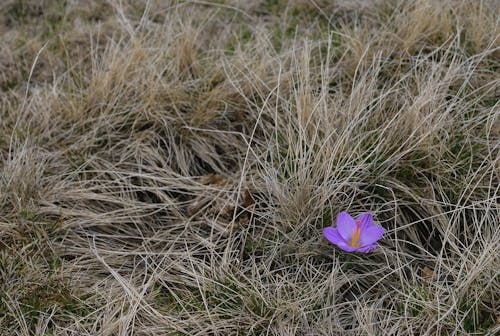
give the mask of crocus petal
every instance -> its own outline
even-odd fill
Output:
[[[366,253],[370,252],[376,249],[377,245],[375,244],[369,244],[371,245],[367,245],[360,248],[356,249],[357,252]]]
[[[357,249],[347,244],[335,244],[342,250],[348,252],[352,252],[357,251]]]
[[[324,235],[331,243],[336,244],[340,243],[347,244],[345,240],[343,238],[339,233],[337,229],[332,227],[325,227],[323,230]]]
[[[357,220],[360,220],[361,223],[360,224],[361,231],[362,231],[369,227],[374,225],[373,217],[372,217],[371,213],[364,213],[359,216],[358,216]]]
[[[348,252],[352,252],[356,250],[357,249],[348,245],[348,244],[339,233],[339,231],[335,228],[331,227],[327,227],[323,229],[324,236],[332,243],[336,245],[343,250]]]
[[[337,219],[336,223],[338,231],[344,240],[348,242],[351,241],[353,229],[355,232],[357,228],[356,223],[356,221],[346,212],[340,212],[337,217]]]
[[[361,231],[360,240],[360,245],[363,246],[371,245],[380,239],[384,233],[385,229],[381,226],[372,225],[374,226],[371,226],[365,228],[365,229]]]

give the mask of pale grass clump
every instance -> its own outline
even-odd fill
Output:
[[[56,1],[45,7],[34,1],[10,0],[0,6],[0,32],[9,37],[0,54],[0,333],[7,335],[449,335],[498,334],[500,230],[498,226],[499,144],[498,64],[499,44],[498,5],[493,1],[305,1],[220,2],[172,1]],[[387,232],[376,251],[365,256],[341,252],[322,238],[322,227],[334,225],[336,215],[344,209],[356,215],[369,210]]]

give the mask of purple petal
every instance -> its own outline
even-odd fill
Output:
[[[359,241],[361,246],[365,246],[370,245],[374,243],[380,239],[383,235],[385,230],[382,226],[378,226],[374,225],[368,227],[363,230],[361,230],[360,239]]]
[[[367,253],[368,253],[376,249],[377,245],[375,244],[371,244],[362,247],[358,249],[356,249],[356,252]]]
[[[342,250],[348,252],[352,252],[356,251],[356,248],[349,246],[351,245],[345,244],[335,244]]]
[[[339,233],[337,229],[332,227],[325,227],[323,230],[324,235],[328,240],[334,244],[343,243],[343,244],[347,244],[345,240],[343,238]]]
[[[357,227],[356,226],[356,221],[346,212],[340,212],[338,215],[336,223],[338,231],[345,241],[350,241],[352,237],[352,230],[356,231]]]
[[[323,230],[324,235],[329,241],[337,246],[343,250],[348,252],[352,252],[356,250],[357,249],[352,247],[347,244],[347,243],[339,233],[339,232],[336,228],[330,227],[325,227]]]
[[[358,216],[357,220],[360,220],[361,224],[360,226],[361,230],[362,231],[367,228],[374,225],[374,221],[372,216],[371,213],[364,213],[359,216]]]

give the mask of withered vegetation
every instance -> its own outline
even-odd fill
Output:
[[[6,0],[0,2],[0,335],[492,335],[500,333],[500,229],[499,185],[500,8],[496,0],[264,0],[260,1]],[[369,210],[386,231],[377,250],[367,255],[343,253],[322,237],[322,227],[335,225],[336,214],[345,209],[355,216]]]

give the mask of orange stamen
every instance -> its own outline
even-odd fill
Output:
[[[356,234],[352,228],[352,236],[351,241],[349,245],[352,247],[359,248],[359,241],[361,230],[360,228],[361,222],[360,220],[357,220],[356,227],[357,225]]]

